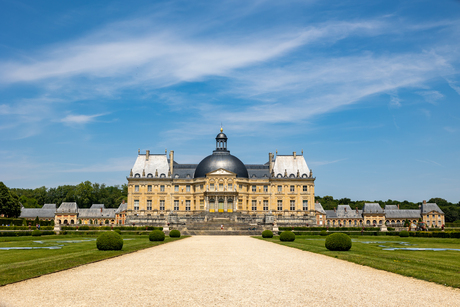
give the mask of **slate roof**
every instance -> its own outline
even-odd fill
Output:
[[[385,212],[388,210],[399,210],[399,207],[396,205],[385,205]]]
[[[190,179],[194,178],[194,175],[197,164],[179,164],[175,162],[174,161],[173,172],[173,178]]]
[[[92,209],[96,209],[105,208],[105,205],[103,204],[91,204],[93,205],[89,208]]]
[[[56,204],[43,204],[45,205],[41,208],[26,208],[22,207],[21,210],[20,218],[36,218],[37,216],[40,218],[54,218],[56,210]]]
[[[264,164],[246,164],[245,166],[248,172],[249,178],[268,178],[270,177],[269,166],[270,165]]]
[[[321,204],[322,203],[317,202],[316,204],[315,202],[315,211],[322,213],[322,214],[326,214],[326,213]]]
[[[284,177],[286,171],[288,177],[297,176],[297,172],[299,171],[300,177],[305,176],[309,176],[310,171],[304,158],[302,155],[296,155],[296,157],[293,155],[277,155],[274,163],[273,170],[276,178],[280,175]]]
[[[365,203],[363,207],[363,212],[364,214],[375,213],[384,213],[384,211],[381,207],[379,203]]]
[[[149,154],[148,161],[145,154],[139,154],[132,169],[133,177],[136,177],[137,173],[141,178],[144,170],[146,178],[151,176],[154,177],[157,170],[159,178],[163,173],[166,177],[169,171],[169,167],[168,160],[166,154]]]
[[[76,202],[62,202],[60,206],[56,211],[56,213],[77,213],[78,211],[78,207]]]
[[[101,208],[95,209],[89,209],[83,208],[78,210],[79,214],[79,218],[101,218],[114,219],[115,217],[116,208],[103,208],[101,211]]]
[[[435,211],[441,214],[444,214],[444,212],[440,209],[436,203],[426,203],[421,205],[421,213],[423,214],[427,214],[433,211]]]
[[[117,214],[127,210],[127,203],[121,203],[119,207],[116,209],[115,213]]]
[[[404,209],[402,210],[396,209],[398,210],[389,210],[385,209],[385,215],[386,219],[418,219],[421,217],[420,210],[415,209],[415,210]],[[387,207],[388,206],[384,207],[387,208]]]
[[[354,219],[363,217],[362,216],[362,210],[361,213],[359,209],[358,211],[351,209],[352,208],[348,205],[338,205],[336,212],[337,218],[354,218]]]

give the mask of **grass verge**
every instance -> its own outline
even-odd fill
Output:
[[[445,248],[460,249],[460,239],[425,238],[411,237],[407,238],[366,236],[352,237],[353,245],[349,251],[343,252],[338,252],[330,251],[325,248],[325,237],[313,236],[296,236],[295,242],[280,242],[278,236],[270,239],[259,237],[255,237],[263,240],[303,250],[337,258],[378,269],[383,270],[440,284],[457,288],[460,288],[460,251],[403,251],[399,250],[389,251],[384,251],[380,245],[391,247]],[[401,245],[399,242],[408,242],[411,246]],[[362,243],[364,242],[388,242],[386,243]]]
[[[0,250],[0,286],[51,273],[106,259],[114,257],[185,238],[185,236],[180,238],[174,238],[166,237],[164,242],[152,242],[145,236],[123,236],[124,242],[123,249],[119,251],[99,251],[96,247],[96,236],[67,235],[63,236],[50,235],[52,236],[32,237],[6,237],[0,238],[0,247],[45,247],[62,245],[61,249],[50,250],[46,249],[20,250]],[[73,241],[82,241],[73,243],[59,241]],[[38,240],[43,243],[37,243]]]

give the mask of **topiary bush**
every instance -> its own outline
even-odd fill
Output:
[[[321,236],[327,236],[327,231],[325,230],[321,230],[320,235]]]
[[[171,230],[169,236],[172,237],[180,237],[181,235],[179,230]]]
[[[121,231],[122,230],[118,229],[113,230],[120,235],[121,235]]]
[[[262,233],[262,237],[265,238],[273,238],[273,232],[269,230],[264,230]]]
[[[405,230],[401,231],[399,233],[400,238],[401,237],[409,237],[409,231]]]
[[[32,231],[32,236],[41,236],[42,234],[40,230],[37,229]]]
[[[293,232],[289,231],[285,231],[280,234],[280,241],[286,241],[291,242],[295,240],[295,234]]]
[[[108,231],[103,233],[99,235],[96,241],[97,248],[100,250],[121,250],[123,246],[123,240],[121,236],[117,233],[112,231]]]
[[[149,236],[149,240],[152,241],[164,241],[165,239],[165,235],[163,231],[159,230],[154,230],[150,232]]]
[[[352,246],[352,242],[349,236],[345,234],[341,233],[336,233],[329,235],[326,237],[325,246],[328,250],[335,251],[348,251]]]

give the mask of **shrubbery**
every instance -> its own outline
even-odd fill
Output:
[[[280,234],[280,241],[285,241],[290,242],[295,240],[295,234],[293,232],[289,231],[285,231]]]
[[[79,229],[80,230],[89,230],[90,229],[88,225],[82,225],[84,226],[80,226]]]
[[[401,237],[409,237],[409,231],[405,230],[401,231],[399,233],[400,238]]]
[[[169,236],[172,237],[180,237],[181,235],[179,230],[171,230]]]
[[[327,231],[325,230],[321,230],[320,235],[321,236],[327,236]]]
[[[114,230],[114,231],[119,234],[121,235],[121,230],[117,229]]]
[[[159,230],[153,230],[149,235],[149,240],[152,241],[164,241],[165,239],[165,235],[163,231]]]
[[[264,230],[262,233],[262,237],[265,238],[273,238],[273,232],[269,230]]]
[[[335,233],[326,237],[325,246],[328,250],[335,251],[347,251],[352,247],[352,243],[351,239],[348,235],[341,233]]]
[[[37,229],[32,231],[32,236],[41,236],[42,234],[40,230]]]
[[[112,231],[108,231],[110,232],[105,232],[98,236],[97,240],[96,241],[97,248],[100,250],[121,250],[123,246],[123,240],[121,236],[117,233]]]

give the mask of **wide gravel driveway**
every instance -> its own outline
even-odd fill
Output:
[[[283,246],[243,236],[196,236],[111,259],[5,286],[0,288],[0,306],[279,306],[460,306],[460,290],[410,278]]]

